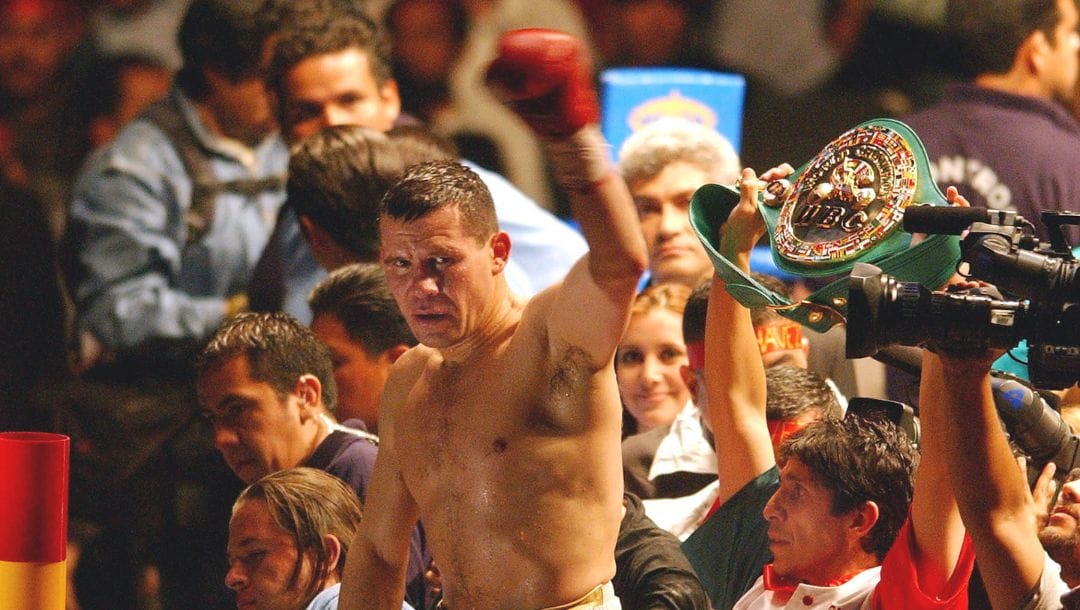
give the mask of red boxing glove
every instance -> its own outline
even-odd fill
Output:
[[[572,135],[586,125],[598,122],[600,117],[599,100],[592,80],[593,76],[588,51],[580,41],[566,33],[544,29],[522,29],[503,34],[498,44],[498,55],[487,70],[486,81],[500,99],[509,106],[542,137],[560,138]]]

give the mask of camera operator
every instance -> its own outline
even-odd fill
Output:
[[[949,477],[957,499],[962,519],[972,538],[986,590],[994,608],[1054,609],[1062,607],[1061,596],[1074,586],[1080,585],[1080,489],[1079,470],[1070,474],[1046,526],[1040,531],[1039,516],[1041,509],[1029,490],[1026,477],[1015,461],[999,419],[991,388],[990,366],[1001,352],[986,350],[955,351],[944,345],[931,343],[923,358],[923,379],[938,378],[945,390],[944,401],[926,401],[921,405],[923,415],[934,417],[941,422],[949,459]],[[1046,470],[1039,481],[1047,486],[1052,471]]]

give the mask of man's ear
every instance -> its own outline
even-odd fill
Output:
[[[879,519],[880,515],[880,511],[878,506],[875,502],[867,500],[849,511],[850,518],[848,522],[850,531],[859,539],[863,538],[869,534]]]
[[[401,102],[399,89],[396,80],[390,78],[380,88],[380,94],[384,101],[384,115],[388,120],[390,125],[393,125],[401,114]]]
[[[118,132],[120,127],[112,116],[104,115],[94,117],[89,121],[88,129],[91,140],[95,145],[103,144],[111,140]]]
[[[338,246],[336,240],[317,222],[310,217],[305,215],[297,214],[298,222],[302,235],[313,249],[325,246]]]
[[[297,218],[300,229],[302,235],[309,245],[315,240],[314,232],[319,229],[315,222],[309,217],[305,215],[297,214]]]
[[[340,581],[341,571],[344,566],[339,567],[338,564],[342,556],[343,550],[343,546],[340,540],[334,534],[326,534],[323,538],[327,553],[327,561],[328,577],[334,577]]]
[[[500,231],[491,236],[490,243],[493,255],[494,271],[497,273],[502,271],[505,267],[507,263],[511,248],[511,241],[509,236],[506,232]]]
[[[1040,30],[1036,30],[1029,35],[1021,45],[1017,53],[1017,58],[1024,62],[1025,67],[1028,72],[1035,75],[1043,74],[1047,67],[1047,62],[1052,60],[1052,46],[1045,33]]]
[[[409,349],[409,346],[405,344],[397,344],[384,351],[381,357],[387,359],[390,364],[394,363],[402,355]]]
[[[204,67],[202,70],[203,78],[211,90],[216,90],[221,88],[223,84],[229,83],[230,81],[223,73],[211,67]]]
[[[332,271],[357,260],[346,248],[342,247],[334,237],[317,222],[307,216],[297,214],[298,222],[301,233],[308,244],[318,264],[327,271]]]
[[[281,100],[281,96],[276,88],[270,86],[268,80],[265,87],[268,101],[271,111],[277,122],[279,128],[280,134],[282,138],[289,138],[289,131],[284,127],[286,123],[286,116],[284,110],[284,106]]]
[[[325,534],[322,539],[327,553],[326,561],[322,573],[312,574],[312,580],[316,585],[319,592],[340,582],[345,565],[337,565],[342,561],[343,546],[340,540],[333,534]],[[313,567],[316,563],[316,549],[310,548],[303,552]]]
[[[293,392],[300,400],[301,420],[316,416],[322,412],[322,392],[321,383],[315,375],[309,374],[301,375],[294,386]]]
[[[681,365],[679,369],[680,376],[690,392],[692,401],[696,404],[700,404],[699,399],[699,395],[700,389],[697,378],[691,369],[688,365]]]

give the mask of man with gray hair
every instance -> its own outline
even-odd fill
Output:
[[[651,283],[676,282],[694,289],[700,281],[711,277],[712,265],[690,226],[688,208],[691,197],[698,188],[707,183],[731,184],[738,178],[741,167],[738,155],[729,141],[714,130],[685,119],[664,117],[632,134],[622,146],[619,156],[620,170],[635,202],[648,248]]]

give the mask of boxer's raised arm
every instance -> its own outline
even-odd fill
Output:
[[[498,55],[488,70],[487,80],[498,96],[531,126],[543,140],[556,178],[569,195],[573,212],[590,247],[589,253],[571,269],[561,286],[555,286],[548,317],[549,340],[557,347],[571,346],[583,350],[596,367],[608,365],[625,327],[628,311],[640,277],[647,265],[647,254],[636,211],[625,184],[610,163],[608,146],[599,130],[599,104],[586,47],[572,36],[552,30],[531,29],[508,32],[499,42]]]

